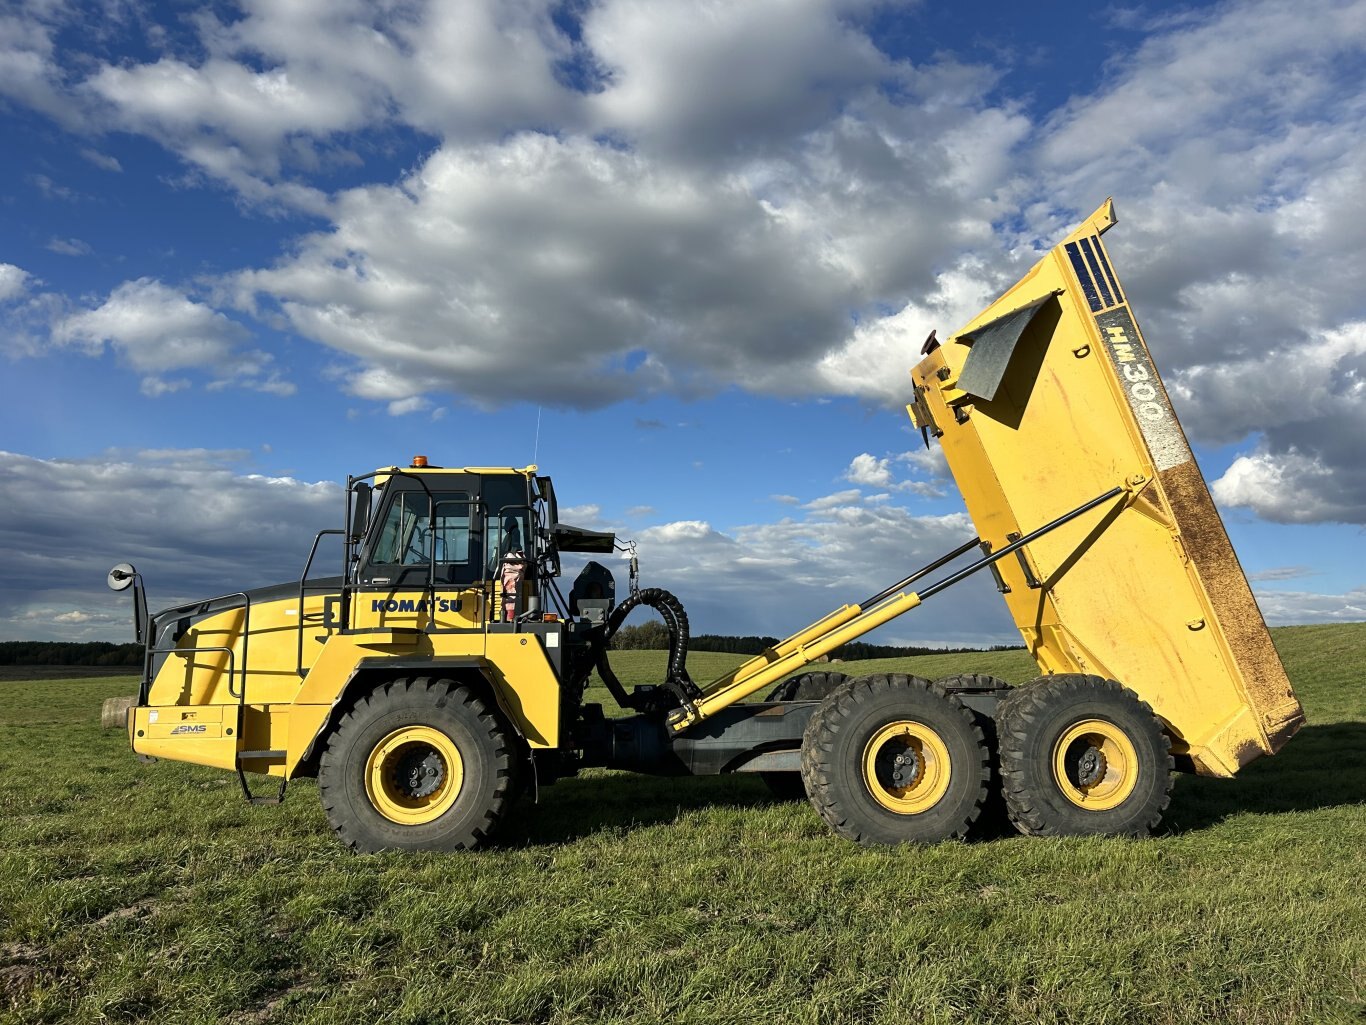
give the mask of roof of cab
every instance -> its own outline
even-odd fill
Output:
[[[485,475],[519,475],[527,477],[534,477],[539,469],[534,463],[523,468],[509,467],[442,467],[409,465],[405,466],[394,465],[377,469],[373,474],[376,487],[384,485],[394,473],[408,475],[476,474]]]

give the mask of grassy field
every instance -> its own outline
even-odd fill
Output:
[[[497,848],[473,854],[350,857],[331,839],[312,783],[295,784],[283,808],[245,807],[230,774],[171,763],[138,764],[120,734],[98,730],[100,700],[131,689],[127,678],[0,683],[0,1022],[655,1022],[684,1023],[801,1022],[1327,1022],[1366,1021],[1366,624],[1280,629],[1273,633],[1312,722],[1281,756],[1251,765],[1233,782],[1180,777],[1162,836],[1145,841],[1008,839],[916,849],[862,850],[832,835],[806,803],[776,803],[757,779],[655,780],[604,772],[555,785]],[[844,672],[909,671],[932,677],[975,668],[1019,682],[1034,674],[1022,652],[901,659],[839,666]],[[655,656],[617,658],[623,680],[648,681]],[[698,680],[736,660],[702,654],[689,663]]]

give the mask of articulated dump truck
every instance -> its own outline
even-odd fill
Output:
[[[290,779],[314,776],[329,820],[342,841],[356,850],[474,848],[554,781],[595,765],[670,776],[757,772],[779,792],[805,795],[839,834],[863,843],[932,842],[969,835],[991,800],[1026,834],[1146,834],[1159,824],[1176,770],[1229,777],[1254,758],[1280,750],[1304,718],[1102,242],[1115,217],[1108,201],[1006,293],[946,343],[927,342],[906,393],[913,422],[942,446],[978,536],[857,604],[846,605],[712,682],[696,683],[687,672],[688,618],[681,602],[665,590],[638,587],[634,551],[611,535],[561,524],[552,481],[534,468],[392,466],[347,480],[344,527],[317,535],[299,581],[176,606],[149,617],[141,576],[127,563],[110,571],[110,586],[133,589],[137,633],[147,649],[142,683],[125,722],[134,752],[234,770],[249,801],[278,804]],[[807,669],[814,661],[979,571],[991,573],[1042,675],[1019,687],[977,673],[930,681],[902,674],[851,678]],[[670,631],[667,667],[659,683],[626,690],[610,668],[610,640],[628,614],[642,605],[658,611]],[[562,554],[630,551],[630,584],[620,598],[612,572],[589,560],[565,594],[558,582]],[[320,540],[340,535],[341,575],[319,579],[312,571]],[[611,716],[583,697],[594,669],[622,710]],[[247,780],[252,773],[279,781],[258,797]]]

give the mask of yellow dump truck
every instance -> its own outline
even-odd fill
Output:
[[[561,555],[627,550],[613,535],[561,524],[553,484],[535,468],[392,466],[347,480],[344,527],[319,533],[297,582],[189,603],[149,616],[141,576],[127,563],[110,571],[110,587],[133,588],[136,630],[146,649],[143,679],[126,727],[136,753],[236,770],[248,800],[277,804],[291,779],[316,776],[330,822],[354,850],[471,848],[486,840],[520,800],[589,765],[671,775],[759,772],[779,791],[801,791],[839,834],[864,843],[930,842],[968,834],[995,790],[1020,831],[1036,834],[1144,834],[1159,824],[1175,769],[1228,777],[1257,755],[1275,753],[1304,719],[1100,238],[1115,222],[1108,202],[977,318],[942,345],[929,341],[907,387],[912,421],[942,445],[979,536],[859,603],[843,607],[716,680],[699,684],[687,673],[688,621],[682,602],[664,590],[637,587],[633,550],[628,591],[619,601],[614,574],[592,560],[564,594],[559,585]],[[974,673],[932,682],[903,674],[852,678],[807,669],[813,661],[980,571],[991,572],[1042,675],[1020,688]],[[631,611],[653,607],[669,626],[670,646],[664,680],[627,692],[610,669],[609,642]],[[338,576],[312,576],[320,540],[339,534],[344,555]],[[625,714],[611,718],[583,696],[595,668]],[[279,779],[278,793],[253,796],[250,773]]]

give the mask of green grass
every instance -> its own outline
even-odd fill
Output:
[[[472,854],[349,856],[331,839],[312,783],[294,784],[283,808],[246,807],[230,774],[175,763],[138,764],[120,734],[97,728],[100,700],[130,690],[128,679],[0,683],[0,1022],[671,1022],[1326,1022],[1366,1019],[1366,624],[1282,629],[1274,635],[1312,722],[1280,756],[1252,764],[1233,782],[1179,777],[1164,835],[1145,841],[1012,839],[894,850],[862,850],[834,836],[805,803],[775,803],[757,779],[658,780],[600,772],[553,786],[500,847]],[[1028,660],[1012,652],[849,663],[841,671],[906,670],[929,676],[977,668],[1018,681],[1034,674]],[[627,682],[648,681],[659,656],[624,652],[615,662]],[[689,665],[704,680],[736,659],[699,654]]]

